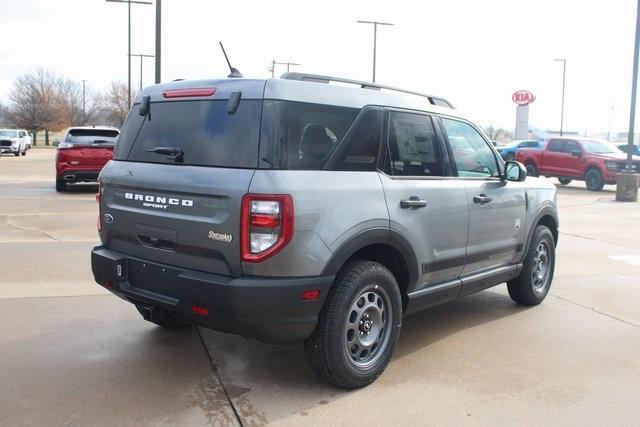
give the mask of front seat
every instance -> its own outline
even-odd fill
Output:
[[[300,145],[300,160],[299,164],[302,169],[315,169],[323,166],[329,155],[333,146],[333,140],[327,135],[325,126],[314,124],[307,124],[304,129]]]

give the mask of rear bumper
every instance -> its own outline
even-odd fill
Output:
[[[82,182],[97,182],[98,177],[100,173],[101,169],[87,170],[74,170],[70,169],[62,171],[57,176],[69,183]]]
[[[269,343],[294,343],[304,340],[313,332],[326,295],[334,280],[333,276],[289,278],[245,277],[235,278],[197,271],[178,268],[128,256],[119,252],[99,246],[92,250],[92,270],[96,282],[120,297],[132,303],[172,311],[180,319],[209,328],[255,338]],[[312,301],[301,301],[301,291],[319,289],[321,297]],[[208,308],[208,316],[200,316],[191,312],[193,305]]]

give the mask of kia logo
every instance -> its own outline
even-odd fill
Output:
[[[532,93],[526,90],[520,90],[513,93],[512,98],[513,102],[519,105],[527,105],[531,103],[535,100],[535,95]]]

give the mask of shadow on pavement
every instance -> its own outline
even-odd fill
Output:
[[[302,345],[286,346],[275,346],[236,336],[205,329],[201,329],[203,339],[217,368],[223,383],[244,424],[261,424],[267,421],[271,422],[296,414],[305,415],[307,411],[318,405],[323,405],[352,393],[325,384],[311,370],[306,361]],[[414,352],[426,349],[440,340],[468,328],[477,327],[524,310],[515,305],[507,295],[491,291],[487,291],[431,309],[404,319],[403,327],[399,342],[389,368]],[[393,379],[394,384],[412,379],[411,377],[399,378],[395,375]],[[387,371],[378,382],[391,374]],[[368,387],[377,387],[375,383]]]

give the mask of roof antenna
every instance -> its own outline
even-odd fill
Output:
[[[222,42],[219,42],[221,48],[223,52],[225,58],[230,70],[230,75],[229,73],[228,78],[242,78],[243,76],[241,72],[237,69],[233,67],[232,67],[225,50],[222,44]]]

